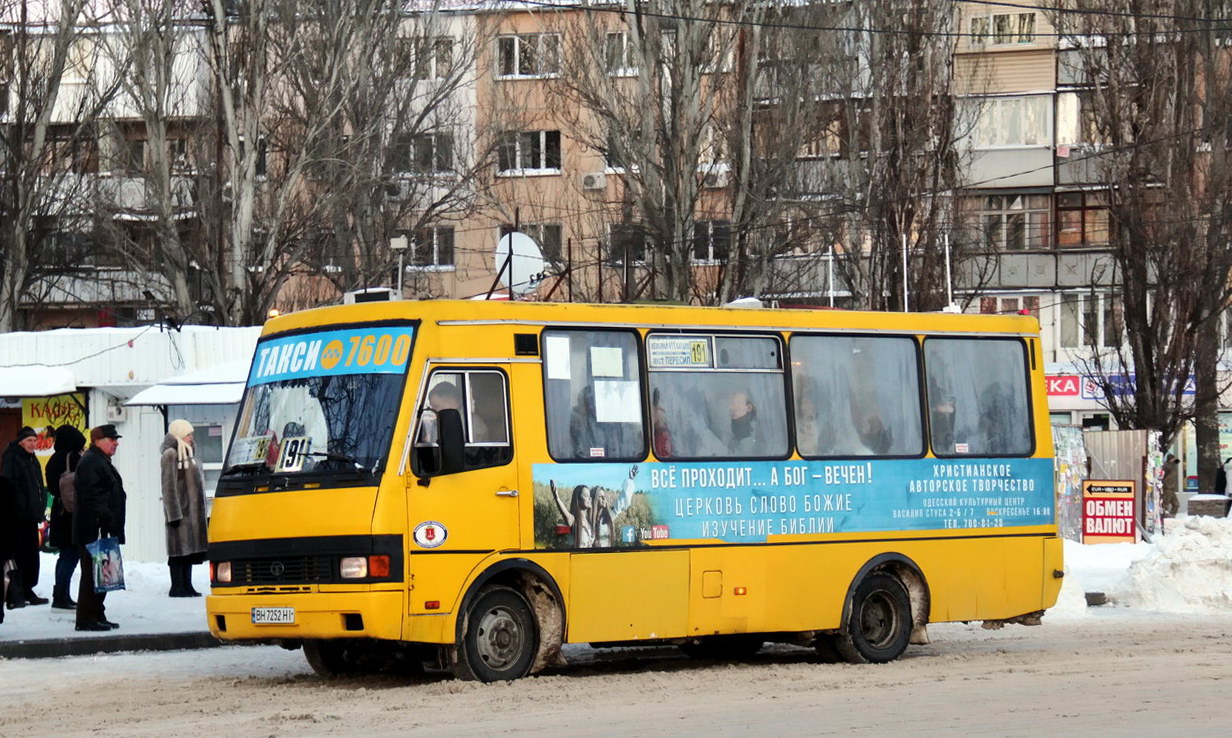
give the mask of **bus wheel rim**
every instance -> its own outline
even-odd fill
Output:
[[[503,607],[497,607],[486,611],[480,619],[477,627],[476,650],[478,656],[488,668],[498,671],[509,668],[518,660],[523,650],[524,633],[520,623],[511,610]]]
[[[892,597],[888,592],[878,591],[870,594],[865,601],[861,610],[860,626],[865,640],[872,646],[876,648],[886,648],[895,638],[898,631],[898,612]]]

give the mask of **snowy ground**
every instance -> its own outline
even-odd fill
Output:
[[[881,666],[828,665],[807,649],[776,646],[743,663],[692,661],[670,648],[597,650],[569,647],[569,667],[511,684],[461,683],[440,672],[421,677],[371,676],[325,681],[312,674],[301,654],[272,647],[225,648],[186,652],[124,654],[0,662],[0,736],[34,734],[129,736],[332,735],[599,735],[750,736],[857,734],[916,736],[1082,734],[1089,735],[1225,735],[1232,713],[1224,688],[1232,676],[1232,520],[1181,517],[1151,544],[1066,545],[1067,575],[1060,600],[1039,626],[984,630],[977,624],[930,625],[931,645],[912,647],[901,660]],[[164,566],[130,568],[131,590],[111,597],[110,615],[133,633],[202,629],[202,600],[170,600]],[[72,635],[70,619],[60,623],[44,607],[15,610],[0,628],[0,638]],[[118,688],[77,691],[70,710],[46,710],[46,698],[67,680],[80,684],[115,684]],[[1087,608],[1082,595],[1090,590],[1106,593],[1108,606]]]

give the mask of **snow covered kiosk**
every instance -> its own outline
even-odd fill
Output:
[[[255,347],[260,327],[232,328],[185,326],[176,331],[153,325],[140,327],[71,329],[0,334],[0,442],[7,443],[22,425],[34,427],[40,434],[38,453],[44,460],[52,454],[52,442],[44,429],[69,423],[84,429],[104,423],[114,423],[122,437],[114,462],[124,479],[128,498],[125,557],[134,561],[165,561],[165,546],[157,453],[170,418],[183,416],[201,427],[202,455],[216,477],[238,397],[205,383],[198,397],[221,400],[216,403],[180,403],[128,405],[140,392],[178,377],[235,364],[247,364]]]

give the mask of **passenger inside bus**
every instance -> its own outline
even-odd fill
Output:
[[[761,455],[761,439],[756,408],[750,400],[747,391],[737,389],[728,396],[727,405],[730,418],[730,436],[728,440],[728,449],[735,457]]]
[[[594,386],[588,383],[578,392],[578,398],[571,411],[569,424],[574,456],[578,458],[628,458],[638,453],[640,423],[607,422],[600,420],[597,414]]]

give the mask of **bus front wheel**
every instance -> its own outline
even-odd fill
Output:
[[[905,651],[912,628],[910,601],[906,588],[896,577],[885,573],[874,573],[861,581],[854,592],[845,631],[834,638],[834,645],[842,657],[850,663],[883,663],[894,660]]]
[[[466,630],[459,644],[454,673],[460,679],[488,682],[512,680],[528,675],[537,649],[537,627],[529,604],[521,593],[509,587],[493,586],[482,591],[468,611]]]
[[[303,650],[310,667],[321,677],[334,677],[353,673],[357,670],[353,657],[348,652],[346,643],[341,641],[327,640],[306,640],[303,644]]]

